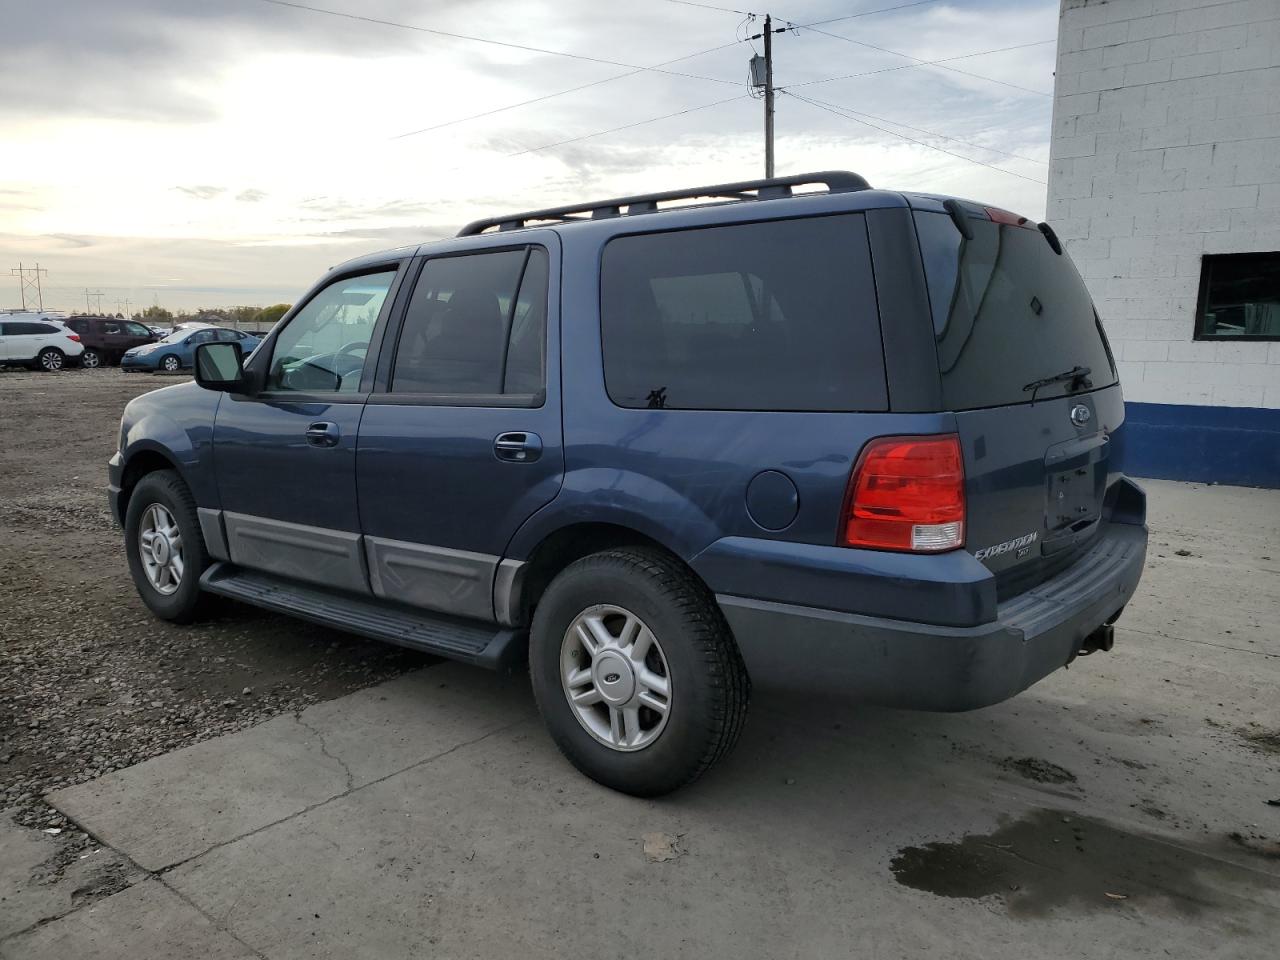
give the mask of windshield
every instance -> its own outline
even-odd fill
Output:
[[[1117,380],[1106,342],[1087,290],[1067,255],[1058,255],[1037,229],[969,219],[974,237],[966,241],[946,213],[918,212],[915,216],[932,309],[945,408],[959,410],[1030,402],[1068,394],[1081,388],[1083,379],[1059,378],[1032,392],[1023,387],[1083,366],[1090,369],[1089,379],[1094,389],[1112,385]]]

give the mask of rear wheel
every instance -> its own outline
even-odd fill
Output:
[[[628,548],[596,554],[573,563],[551,582],[537,607],[530,639],[530,671],[537,704],[556,744],[579,770],[606,786],[640,797],[664,794],[695,780],[733,747],[745,718],[750,685],[739,651],[711,593],[676,560],[654,549]]]
[[[130,496],[125,521],[126,552],[132,578],[142,600],[160,618],[181,623],[190,622],[198,614],[201,598],[199,579],[209,562],[192,495],[176,472],[165,470],[150,473],[139,482]]]
[[[93,349],[87,349],[82,353],[81,360],[81,367],[88,369],[95,369],[102,366],[103,360],[101,354],[97,351]]]
[[[178,371],[181,365],[179,358],[175,355],[169,354],[160,359],[159,368],[164,371],[172,373]]]
[[[37,367],[47,372],[54,372],[62,370],[65,365],[65,355],[59,350],[50,346],[41,351],[37,358]]]

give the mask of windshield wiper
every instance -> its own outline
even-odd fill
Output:
[[[1022,387],[1023,392],[1031,391],[1033,404],[1035,400],[1035,394],[1039,389],[1052,384],[1062,382],[1069,382],[1069,389],[1087,389],[1093,386],[1089,378],[1092,371],[1090,367],[1077,365],[1066,371],[1030,382]]]

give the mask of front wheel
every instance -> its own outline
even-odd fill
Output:
[[[171,354],[163,357],[160,361],[159,366],[161,370],[170,373],[176,372],[180,369],[181,363],[177,356]]]
[[[187,487],[175,471],[163,470],[148,474],[138,483],[129,498],[125,521],[126,551],[131,575],[141,599],[159,618],[186,624],[195,618],[201,602],[199,578],[210,562],[200,529],[194,500]]]
[[[62,370],[65,364],[65,356],[60,350],[51,347],[45,349],[40,352],[37,358],[37,364],[39,368],[47,372],[54,372]]]
[[[652,549],[626,548],[591,555],[570,565],[553,580],[537,606],[530,637],[530,671],[534,693],[542,716],[559,748],[581,772],[607,786],[639,797],[665,794],[695,780],[733,747],[744,723],[751,683],[724,617],[706,587],[672,557]]]

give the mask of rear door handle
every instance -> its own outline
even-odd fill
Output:
[[[498,459],[511,462],[531,462],[540,459],[543,447],[542,440],[537,434],[524,432],[508,432],[497,435],[494,442],[494,451]]]
[[[307,443],[315,446],[328,447],[333,447],[338,445],[340,438],[340,431],[336,423],[322,421],[313,423],[307,428],[305,435]]]

